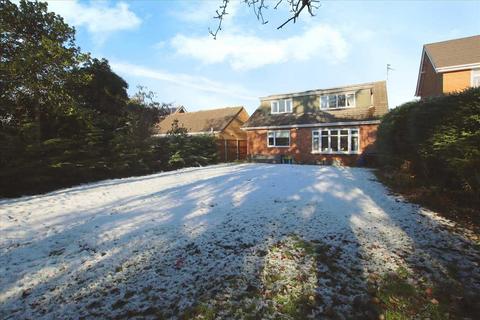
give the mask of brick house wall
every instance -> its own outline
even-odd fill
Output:
[[[441,95],[443,92],[443,81],[442,74],[437,74],[430,60],[425,54],[423,61],[421,69],[423,72],[422,76],[422,80],[420,90],[420,97],[423,98]]]
[[[296,163],[305,163],[309,164],[338,162],[344,165],[353,165],[357,164],[359,157],[366,154],[370,154],[374,152],[374,143],[376,139],[378,124],[364,124],[366,125],[347,126],[337,127],[340,128],[359,128],[360,145],[359,146],[359,154],[322,154],[312,153],[312,131],[313,127],[307,128],[294,128],[290,129],[290,147],[268,147],[267,140],[267,134],[268,130],[251,130],[247,131],[247,151],[250,156],[255,157],[256,155],[269,156],[280,156],[278,155],[292,156]]]
[[[449,72],[443,73],[443,93],[451,93],[457,91],[461,91],[471,86],[471,70],[464,70],[460,71]]]

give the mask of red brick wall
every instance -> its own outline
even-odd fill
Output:
[[[442,75],[435,72],[434,68],[429,59],[425,54],[422,64],[422,70],[423,72],[420,90],[420,96],[422,99],[428,97],[441,95],[443,92],[443,87],[442,89],[443,84],[442,79],[443,81]]]
[[[290,147],[267,147],[267,130],[252,130],[247,132],[247,150],[248,156],[262,155],[266,156],[285,155],[292,156],[297,163],[317,163],[337,161],[345,165],[354,165],[360,155],[344,155],[312,154],[312,128],[300,128],[296,129],[290,129]],[[367,125],[353,126],[360,129],[360,154],[371,153],[373,150],[373,145],[376,139],[376,134],[378,125],[374,124]]]

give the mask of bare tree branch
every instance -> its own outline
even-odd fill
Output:
[[[212,17],[215,19],[218,19],[219,21],[217,27],[215,31],[212,31],[209,27],[209,32],[213,37],[216,40],[218,32],[223,29],[221,28],[224,17],[228,14],[227,10],[228,4],[230,0],[222,0],[222,3],[216,11],[216,16]]]
[[[277,10],[282,3],[287,4],[290,8],[292,16],[279,26],[277,29],[280,29],[290,22],[296,23],[297,20],[302,12],[306,9],[311,16],[314,16],[314,10],[319,9],[319,0],[278,0],[273,9]],[[252,9],[257,19],[263,24],[267,24],[269,22],[265,19],[263,14],[264,10],[268,10],[268,5],[266,4],[266,0],[241,0],[245,4]],[[219,31],[222,30],[222,23],[224,18],[228,13],[227,8],[230,0],[222,0],[222,3],[216,11],[216,16],[213,17],[219,21],[216,30],[212,31],[209,27],[209,32],[215,40]]]
[[[246,5],[247,3],[248,7],[252,7],[255,15],[256,15],[257,19],[258,20],[262,22],[262,24],[266,24],[269,22],[265,20],[264,19],[263,14],[263,10],[266,9],[268,9],[268,7],[265,3],[265,0],[243,0]]]
[[[297,20],[302,11],[306,8],[307,8],[308,12],[311,16],[314,16],[313,10],[319,8],[319,6],[315,4],[320,2],[318,1],[320,0],[287,0],[291,6],[292,17],[291,17],[278,27],[277,26],[277,30],[282,28],[292,20],[295,24]],[[283,1],[284,0],[280,0],[277,6]]]

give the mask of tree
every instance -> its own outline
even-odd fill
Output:
[[[306,9],[310,15],[314,17],[314,10],[318,9],[319,0],[276,0],[276,3],[274,7],[274,11],[282,5],[288,6],[292,15],[276,29],[280,29],[290,22],[296,23],[296,22],[300,15]],[[264,19],[263,12],[269,8],[265,0],[239,0],[249,7],[252,8],[255,15],[262,24],[267,24],[269,21]],[[216,12],[214,19],[218,19],[217,29],[213,30],[209,29],[209,32],[215,40],[219,31],[222,30],[222,23],[224,18],[228,13],[228,6],[231,0],[221,0],[222,2]]]
[[[79,49],[75,44],[74,29],[68,26],[59,15],[47,11],[47,3],[33,2],[21,0],[18,7],[9,0],[0,0],[0,7],[0,59],[1,63],[0,82],[0,116],[3,120],[2,125],[11,129],[16,129],[29,127],[29,133],[38,141],[51,137],[58,122],[51,118],[59,116],[57,110],[62,110],[67,117],[74,102],[71,96],[65,89],[67,82],[81,82],[86,79],[77,78],[73,80],[72,71],[88,58],[88,55],[81,54]]]

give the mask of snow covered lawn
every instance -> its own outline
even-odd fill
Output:
[[[218,315],[228,309],[274,318],[300,301],[287,298],[289,292],[297,298],[304,297],[312,316],[340,317],[354,314],[370,278],[403,268],[421,276],[411,281],[427,281],[448,276],[453,269],[467,291],[475,293],[480,289],[479,250],[470,233],[431,212],[388,193],[368,169],[288,165],[242,164],[188,169],[147,176],[106,181],[57,191],[44,195],[0,201],[0,314],[3,319],[54,319],[150,317],[176,317],[186,312],[192,317],[202,312],[201,306]]]

